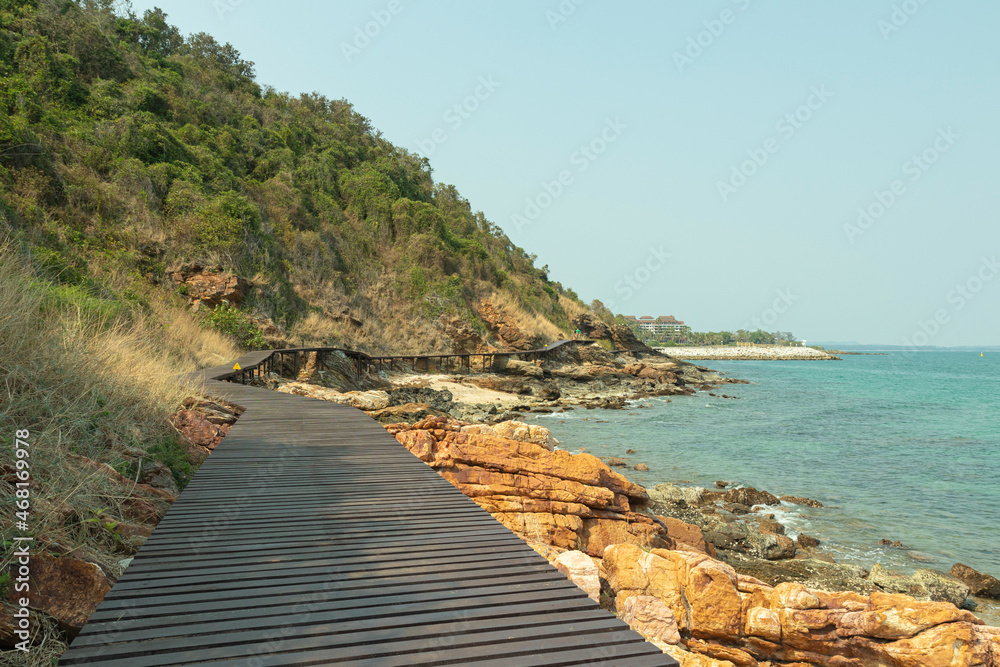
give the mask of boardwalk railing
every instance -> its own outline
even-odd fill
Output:
[[[366,372],[401,369],[406,364],[419,371],[421,364],[428,373],[434,367],[441,370],[464,369],[469,372],[476,368],[484,372],[492,368],[497,358],[508,357],[517,357],[532,361],[549,358],[562,347],[594,343],[590,340],[560,340],[540,349],[485,352],[418,355],[369,355],[362,352],[337,347],[305,347],[270,350],[254,353],[249,356],[264,355],[252,363],[222,374],[218,379],[246,384],[248,380],[277,371],[279,375],[286,369],[290,369],[294,377],[298,375],[300,369],[306,365],[307,355],[314,354],[317,368],[321,370],[326,366],[327,355],[338,353],[353,361],[358,379]],[[642,351],[624,350],[610,350],[612,354],[621,355],[641,356]]]

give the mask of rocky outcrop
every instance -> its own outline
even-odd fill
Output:
[[[970,588],[956,578],[928,569],[917,569],[913,575],[909,576],[899,574],[883,568],[879,563],[871,568],[868,579],[885,591],[906,594],[916,599],[948,602],[957,606],[962,606],[970,593]]]
[[[530,336],[521,329],[516,319],[496,307],[488,301],[481,301],[478,310],[478,314],[489,330],[497,337],[504,348],[511,350],[531,350],[544,346],[545,341]]]
[[[601,340],[611,338],[611,327],[600,320],[590,313],[583,313],[571,319],[571,323],[575,328],[580,330],[584,339]]]
[[[757,505],[770,505],[772,506],[781,504],[779,498],[766,491],[759,491],[752,487],[739,487],[726,491],[723,500],[730,503],[738,503],[750,507]]]
[[[251,285],[247,280],[231,273],[223,272],[220,266],[208,267],[198,264],[191,264],[182,266],[170,273],[170,277],[176,287],[190,299],[192,311],[204,307],[213,308],[225,303],[237,307],[241,305]]]
[[[950,570],[951,576],[961,581],[968,586],[972,595],[995,599],[1000,599],[1000,580],[992,576],[979,572],[972,568],[961,563],[956,563]]]
[[[988,667],[1000,666],[1000,628],[987,628],[975,616],[948,603],[915,601],[912,597],[876,592],[866,595],[814,590],[793,582],[771,587],[754,578],[739,575],[727,564],[693,552],[657,549],[647,552],[633,545],[612,545],[605,551],[602,565],[620,614],[634,623],[633,627],[641,632],[676,624],[681,644],[690,651],[735,665],[759,665],[767,661],[796,662],[825,667]],[[650,596],[660,601],[669,613],[661,608],[659,625],[651,617],[656,607],[646,599]],[[659,631],[649,634],[651,640],[661,641]],[[647,610],[637,615],[634,608]]]
[[[514,423],[500,429],[510,437],[501,437],[493,427],[466,424],[441,417],[412,424],[394,424],[385,426],[407,448],[526,541],[544,543],[562,550],[577,550],[599,557],[608,544],[627,543],[655,547],[672,546],[673,542],[660,523],[641,511],[647,501],[645,489],[630,482],[592,455],[550,450],[544,443],[551,437],[545,429]]]
[[[452,352],[458,354],[485,352],[491,349],[483,340],[480,333],[460,318],[444,314],[435,323],[452,342]]]
[[[231,424],[223,423],[219,424],[215,423],[206,415],[197,410],[184,409],[173,414],[170,419],[171,423],[186,442],[210,452],[219,444],[229,431]]]

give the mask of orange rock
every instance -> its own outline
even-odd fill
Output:
[[[585,519],[583,530],[581,534],[581,549],[592,556],[601,557],[607,547],[613,544],[631,544],[643,546],[662,547],[669,546],[661,537],[661,529],[657,526],[641,522],[628,521],[624,516],[616,519],[602,518]]]
[[[609,489],[582,484],[578,482],[542,474],[513,474],[472,467],[458,470],[440,470],[442,475],[471,497],[491,495],[518,495],[526,497],[584,504],[593,508],[602,509],[612,504],[615,499],[615,493]]]
[[[450,432],[445,440],[434,447],[434,458],[426,462],[435,467],[452,467],[457,463],[515,474],[541,474],[579,482],[586,485],[606,488],[640,502],[646,502],[648,497],[644,488],[629,481],[621,475],[613,471],[599,459],[589,454],[574,454],[564,451],[548,451],[541,445],[492,436]]]
[[[950,603],[917,601],[907,595],[876,592],[871,593],[868,605],[864,611],[850,612],[843,617],[840,632],[841,636],[855,636],[859,635],[882,639],[895,639],[911,637],[933,626],[959,621],[982,625],[981,621],[968,611],[960,610]]]
[[[840,618],[849,613],[843,610],[811,609],[804,610],[783,608],[777,611],[781,622],[781,640],[784,645],[805,651],[822,654],[839,652],[835,649],[840,639],[838,632]]]
[[[429,463],[433,460],[436,441],[428,431],[424,430],[411,430],[400,432],[395,435],[396,439],[418,458],[423,461]]]
[[[700,528],[695,525],[686,523],[678,519],[671,517],[659,516],[658,518],[666,524],[668,534],[674,541],[690,547],[693,550],[703,553],[708,553],[707,543]]]
[[[60,626],[71,638],[77,635],[103,598],[111,590],[111,585],[101,569],[95,564],[70,558],[55,558],[42,554],[32,554],[30,562],[30,576],[29,589],[26,596],[30,602],[30,608],[45,613],[58,621]]]
[[[799,610],[817,609],[823,606],[818,597],[801,584],[792,582],[786,582],[776,585],[771,594],[772,608],[785,608]]]
[[[562,549],[575,550],[580,549],[578,534],[583,526],[583,520],[578,516],[541,513],[533,513],[515,512],[513,513],[498,513],[492,514],[499,522],[513,532],[530,542],[543,542]]]
[[[676,620],[672,611],[667,605],[657,598],[652,596],[631,596],[623,603],[619,617],[631,627],[652,643],[663,650],[669,645],[678,645],[681,640]]]
[[[687,648],[702,654],[706,655],[715,660],[723,661],[727,661],[739,667],[758,667],[758,661],[750,654],[738,648],[716,644],[695,639],[690,639],[685,642]]]
[[[226,424],[219,425],[213,423],[203,414],[196,411],[184,409],[171,415],[170,421],[187,443],[213,449],[217,446],[229,431],[230,425]]]
[[[744,614],[744,623],[743,630],[745,635],[759,637],[774,642],[780,642],[782,638],[782,625],[780,615],[778,611],[765,607],[750,607]]]
[[[911,638],[901,639],[887,644],[874,642],[869,640],[868,645],[873,652],[891,660],[894,667],[994,667],[999,664],[995,648],[973,624],[966,622],[956,622],[936,626],[923,631]]]
[[[558,555],[553,563],[558,570],[563,573],[575,584],[587,593],[589,597],[596,602],[600,602],[600,594],[601,588],[597,565],[591,557],[580,551],[569,551]]]
[[[656,549],[648,553],[633,545],[619,544],[608,547],[604,554],[604,564],[611,585],[618,594],[619,612],[627,598],[636,595],[652,595],[662,600],[673,612],[680,628],[689,631],[697,638],[737,640],[740,636],[742,627],[741,618],[742,607],[740,595],[736,588],[736,572],[729,566],[704,555],[687,552]]]

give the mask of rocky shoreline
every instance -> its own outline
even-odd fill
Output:
[[[534,548],[594,598],[686,667],[762,667],[782,665],[837,667],[1000,666],[1000,628],[988,626],[964,606],[972,584],[982,594],[1000,593],[1000,582],[967,568],[953,568],[954,576],[928,571],[910,577],[834,563],[820,548],[821,540],[801,535],[793,542],[766,511],[780,503],[819,505],[808,498],[779,497],[748,487],[710,490],[662,484],[649,490],[633,483],[591,454],[563,451],[545,428],[509,421],[488,427],[439,416],[412,423],[389,424],[384,427],[412,452]]]
[[[773,514],[778,507],[823,507],[816,501],[717,482],[715,490],[661,483],[646,489],[616,471],[628,462],[567,451],[546,428],[529,424],[532,415],[600,408],[641,408],[631,400],[715,390],[735,380],[694,364],[654,353],[626,359],[596,345],[580,345],[533,363],[500,358],[486,373],[399,372],[358,377],[349,359],[331,358],[321,367],[308,358],[293,381],[276,373],[254,381],[271,389],[351,405],[377,419],[399,442],[544,556],[592,597],[686,667],[868,667],[1000,667],[1000,628],[987,626],[977,613],[999,611],[1000,581],[958,563],[949,573],[921,570],[911,576],[835,562],[818,536],[789,536]],[[72,638],[128,563],[90,565],[102,559],[77,552],[53,559],[52,577],[38,584],[52,604],[41,608]],[[194,461],[208,457],[241,413],[240,408],[192,397],[172,419]],[[151,498],[134,501],[147,510],[131,550],[137,549],[178,492],[163,470],[146,470],[139,488]],[[66,588],[69,567],[102,573],[84,591]],[[0,618],[0,640],[11,640],[9,619]]]
[[[748,487],[707,489],[660,483],[647,490],[614,470],[625,462],[565,451],[545,428],[529,424],[531,415],[601,407],[624,407],[631,399],[709,391],[733,380],[700,366],[664,356],[622,360],[595,345],[577,347],[565,357],[532,363],[509,361],[482,374],[386,373],[353,390],[327,388],[330,379],[306,367],[296,382],[273,376],[265,381],[274,389],[355,405],[376,419],[406,447],[565,572],[593,596],[687,666],[817,665],[834,666],[1000,665],[1000,630],[986,626],[975,611],[992,620],[1000,582],[957,563],[949,573],[922,569],[911,575],[835,562],[819,537],[799,534],[793,541],[773,513],[779,507],[823,507],[810,498],[780,497]]]
[[[831,360],[840,360],[840,358],[830,353],[808,347],[768,346],[740,346],[736,347],[722,346],[676,347],[655,348],[660,352],[679,359],[692,360]]]

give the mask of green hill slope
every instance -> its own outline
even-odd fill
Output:
[[[158,9],[141,17],[114,15],[109,1],[0,0],[0,229],[33,254],[37,266],[80,299],[97,299],[118,310],[184,309],[189,302],[169,275],[184,266],[204,266],[248,281],[240,313],[220,317],[249,344],[334,344],[372,351],[416,352],[454,349],[455,327],[490,337],[496,325],[480,318],[481,301],[488,300],[519,324],[528,338],[543,343],[571,331],[570,316],[585,310],[573,293],[547,278],[546,271],[450,186],[434,182],[427,160],[389,143],[350,103],[310,93],[295,97],[255,83],[253,64],[204,33],[183,38]]]

